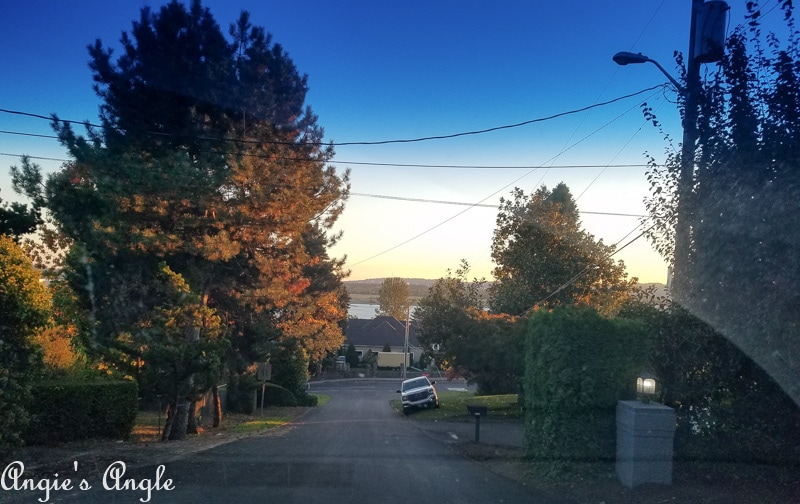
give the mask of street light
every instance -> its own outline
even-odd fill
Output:
[[[612,59],[619,65],[624,66],[630,64],[637,64],[649,62],[654,64],[670,81],[682,96],[686,94],[686,89],[677,82],[658,62],[640,53],[635,53],[623,51],[615,54]]]

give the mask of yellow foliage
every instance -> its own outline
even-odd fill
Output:
[[[74,351],[72,344],[72,336],[77,330],[73,327],[56,326],[44,330],[35,337],[35,341],[41,348],[43,352],[43,360],[45,364],[53,368],[61,370],[65,370],[74,366],[79,358],[78,354]]]

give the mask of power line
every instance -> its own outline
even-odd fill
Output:
[[[53,139],[58,139],[58,137],[54,135],[37,134],[31,133],[12,131],[4,130],[0,130],[0,133],[4,134],[22,136],[33,137]]]
[[[432,231],[465,213],[477,205],[483,203],[490,198],[533,173],[537,169],[533,169],[487,196],[474,204],[439,223],[391,247],[350,265],[351,266],[356,266],[376,258],[392,251]],[[629,110],[609,121],[597,129],[571,145],[552,157],[548,162],[554,160],[565,152],[573,148],[603,129],[626,114],[632,109]],[[651,90],[663,87],[663,85],[652,87]]]
[[[600,102],[587,106],[543,117],[512,124],[477,130],[445,135],[430,136],[408,139],[389,140],[366,142],[344,142],[338,143],[334,142],[334,145],[378,145],[419,142],[433,140],[449,139],[471,135],[477,135],[507,129],[515,128],[579,113],[607,105],[651,91],[665,86],[665,84],[661,84],[603,102]]]
[[[381,167],[416,168],[495,170],[531,170],[547,168],[556,170],[601,168],[606,169],[623,169],[648,168],[652,165],[642,163],[612,164],[576,164],[554,165],[481,165],[440,164],[422,163],[403,163],[339,160],[333,159],[326,163],[337,165],[372,166]],[[264,155],[244,154],[249,157],[259,157],[284,161],[307,162],[319,162],[316,160],[311,160],[304,158],[282,157],[274,158]],[[48,158],[25,154],[5,153],[0,152],[0,156],[17,157],[27,156],[32,159],[44,159],[65,162],[70,160],[62,158]],[[58,138],[54,136],[41,135],[0,130],[0,134],[12,134],[50,138]]]
[[[8,153],[0,152],[0,156],[3,156],[20,158],[24,156],[31,159],[44,160],[64,162],[68,162],[70,160],[60,158],[56,158],[39,156],[28,155]]]
[[[576,281],[590,270],[597,266],[594,264],[589,264],[566,282],[545,297],[523,312],[521,316],[524,316],[531,312],[535,307],[540,305],[563,290]],[[634,238],[621,247],[616,249],[608,255],[609,259],[639,239],[652,229],[657,224],[652,224],[647,230],[643,231]],[[637,229],[643,225],[643,223],[639,223],[632,231],[625,235],[618,243],[625,239]]]
[[[536,123],[543,122],[566,116],[575,114],[615,103],[666,86],[661,84],[609,100],[570,110],[542,117],[511,124],[450,134],[427,136],[414,138],[371,141],[329,142],[334,146],[358,146],[415,143],[427,141],[449,139],[467,136],[478,135],[508,129],[516,128]],[[191,135],[178,135],[173,133],[155,132],[146,132],[149,134],[159,136],[175,137],[222,142],[230,142],[244,144],[308,145],[328,145],[323,142],[291,142],[236,139],[228,139]],[[33,113],[0,108],[0,113],[18,115],[70,124],[81,124],[91,127],[100,128],[103,126],[83,121],[79,121],[55,118]]]
[[[439,164],[392,163],[386,162],[373,162],[336,160],[332,160],[328,163],[335,164],[360,165],[386,167],[435,168],[470,169],[522,169],[531,170],[547,168],[548,169],[574,169],[597,168],[647,168],[651,165],[641,163],[637,164],[614,164],[602,165],[580,164],[558,165],[465,165]]]
[[[558,170],[603,168],[616,169],[648,168],[652,165],[640,163],[622,164],[573,164],[544,166],[546,165],[463,165],[443,164],[407,163],[377,162],[361,161],[339,160],[331,159],[328,164],[386,167],[409,168],[465,169],[486,170],[532,170],[545,168]],[[32,159],[39,159],[66,162],[70,160],[63,158],[42,157],[31,155],[0,152],[0,156],[15,157],[19,158],[26,156]],[[251,154],[247,156],[255,156],[283,161],[310,162],[317,162],[319,161],[300,158],[283,157],[273,158],[266,156]],[[49,138],[56,138],[51,136],[27,134],[29,136],[41,136]],[[19,133],[0,130],[0,134],[5,133],[15,134]]]
[[[499,205],[487,204],[474,204],[466,202],[462,202],[404,197],[364,193],[350,192],[350,196],[368,197],[370,198],[394,200],[414,202],[452,205],[461,206],[477,207],[497,209]],[[600,215],[611,216],[632,217],[643,218],[647,215],[637,214],[607,212],[585,211],[580,211],[581,214]]]

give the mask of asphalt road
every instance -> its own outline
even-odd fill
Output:
[[[390,407],[389,401],[395,398],[399,381],[360,380],[322,383],[315,383],[312,390],[329,395],[332,399],[323,407],[312,409],[282,436],[246,438],[164,464],[160,480],[163,489],[152,490],[148,499],[147,486],[156,483],[158,460],[151,466],[126,471],[121,480],[134,480],[138,489],[116,490],[110,478],[111,491],[104,489],[101,481],[92,481],[93,489],[86,491],[55,491],[49,502],[158,503],[337,503],[351,502],[380,503],[546,503],[529,488],[490,472],[480,464],[464,458],[446,445],[433,439],[416,427],[413,418],[406,418]],[[172,479],[172,491],[163,488],[166,479]]]

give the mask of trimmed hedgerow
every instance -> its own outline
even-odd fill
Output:
[[[138,388],[136,382],[128,380],[112,381],[72,381],[42,382],[33,386],[32,391],[33,400],[30,409],[32,419],[25,437],[27,442],[33,444],[45,444],[91,438],[127,439],[132,431],[138,410]]]
[[[524,387],[526,414],[526,444],[528,455],[536,459],[562,462],[613,459],[615,455],[615,410],[618,399],[633,398],[636,374],[646,367],[649,350],[649,343],[644,324],[630,320],[605,318],[590,308],[565,307],[535,313],[530,319],[526,339],[526,367]]]

